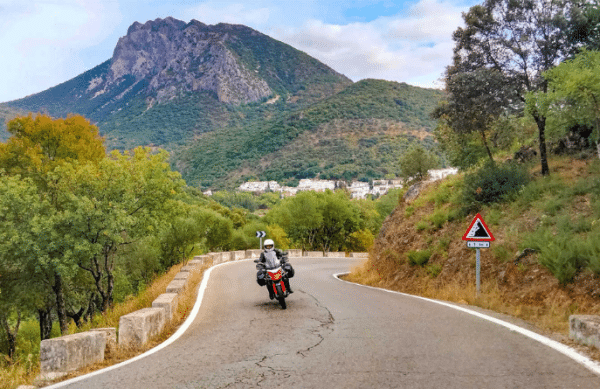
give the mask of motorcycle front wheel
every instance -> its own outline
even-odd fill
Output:
[[[282,309],[286,309],[287,308],[285,298],[280,284],[278,284],[277,286],[276,284],[277,296],[277,297]]]

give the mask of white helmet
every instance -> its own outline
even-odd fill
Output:
[[[266,251],[268,252],[273,251],[274,247],[274,241],[271,239],[266,239],[264,242],[264,246],[263,246],[265,250]]]

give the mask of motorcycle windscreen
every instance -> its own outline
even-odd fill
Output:
[[[272,269],[276,268],[280,266],[280,262],[275,252],[271,251],[272,252],[265,252],[265,256],[266,262],[265,264],[267,269]]]

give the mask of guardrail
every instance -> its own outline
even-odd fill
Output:
[[[196,256],[185,265],[166,288],[165,293],[161,294],[153,301],[152,306],[122,316],[119,321],[118,336],[115,328],[96,329],[85,332],[45,340],[41,342],[40,355],[41,372],[39,381],[56,379],[89,365],[103,361],[106,347],[141,347],[152,337],[159,334],[168,322],[172,320],[173,314],[178,307],[179,296],[186,289],[191,272],[199,271],[202,265],[207,264],[215,265],[219,263],[258,258],[263,250],[246,250],[240,251],[209,253],[204,255]],[[305,256],[345,257],[346,252],[324,253],[320,251],[306,252],[296,249],[290,249],[287,254],[292,258]],[[349,253],[349,257],[367,257],[368,253]]]

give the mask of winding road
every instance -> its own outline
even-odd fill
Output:
[[[347,272],[356,261],[350,258],[291,258],[297,275],[290,281],[295,292],[287,299],[288,309],[283,311],[275,300],[269,300],[266,288],[257,286],[253,261],[240,261],[219,266],[212,269],[198,314],[184,333],[171,344],[145,357],[114,369],[52,386],[71,388],[164,388],[175,389],[220,388],[481,388],[600,388],[600,376],[565,355],[524,335],[462,311],[421,299],[342,282],[332,274]]]

